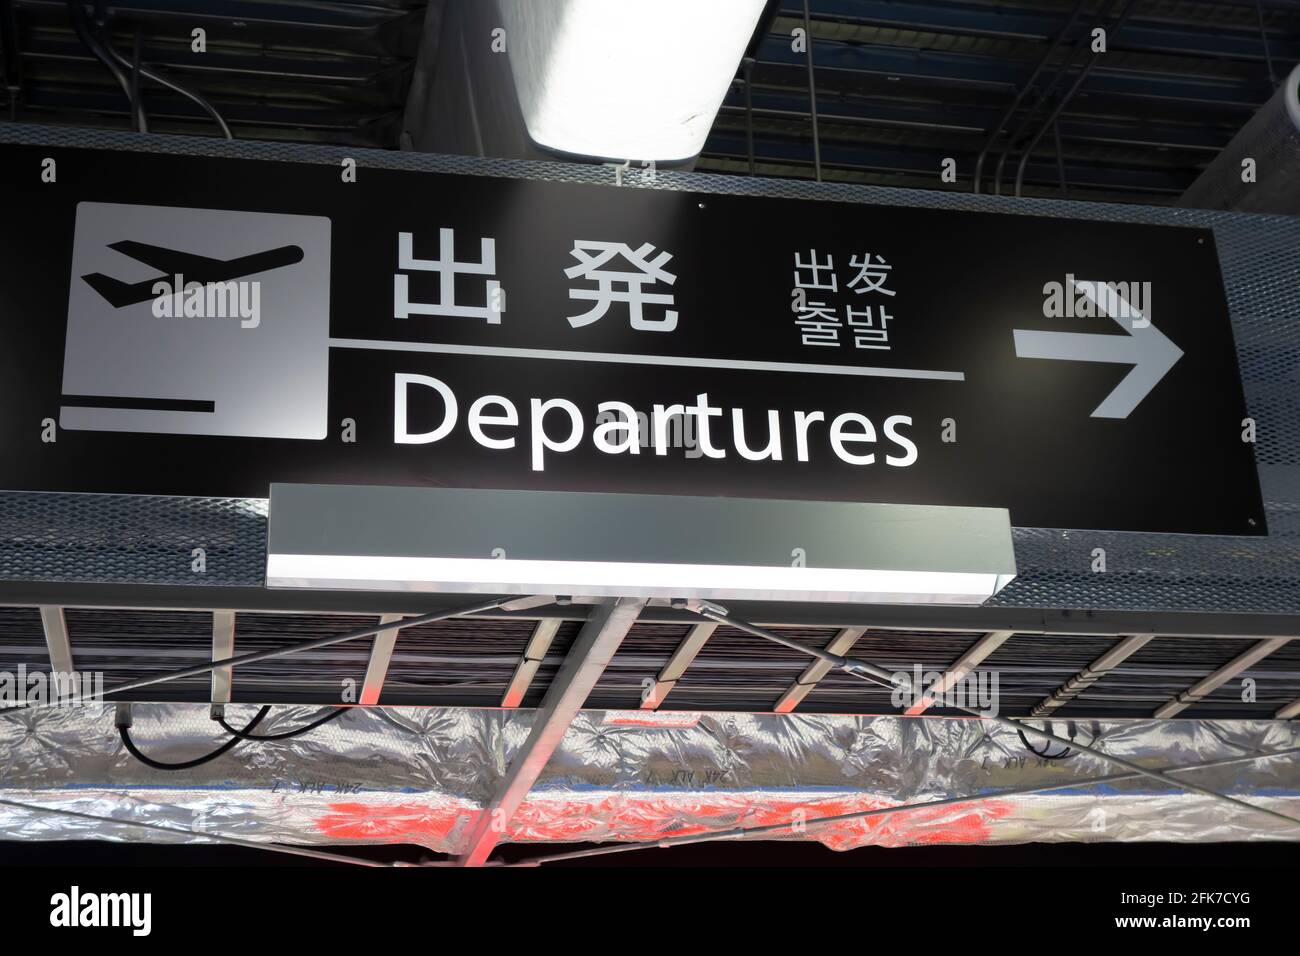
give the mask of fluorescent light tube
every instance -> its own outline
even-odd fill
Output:
[[[1002,509],[598,493],[273,484],[267,579],[268,587],[392,591],[882,603],[981,604],[1016,576],[1009,519]]]
[[[655,0],[651,3],[615,0],[498,0],[509,61],[521,110],[530,138],[545,149],[592,158],[665,162],[687,160],[700,153],[762,11],[764,0]]]
[[[978,604],[990,597],[999,587],[997,574],[826,568],[612,562],[408,557],[361,555],[272,554],[268,562],[269,587],[394,590],[463,593],[528,593],[600,596],[691,597],[706,599],[797,600],[844,602]]]

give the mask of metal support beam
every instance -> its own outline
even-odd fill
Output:
[[[559,628],[560,619],[543,619],[536,623],[528,644],[521,659],[517,665],[509,686],[504,694],[501,704],[502,708],[518,708],[522,701]]]
[[[1229,680],[1243,672],[1290,641],[1289,637],[1277,637],[1258,642],[1254,646],[1156,710],[1153,716],[1157,718],[1167,718],[1172,717],[1199,701]]]
[[[944,694],[967,677],[973,669],[1013,635],[1014,631],[1003,630],[988,633],[974,645],[950,668],[945,672],[938,683],[930,690],[936,695]],[[905,711],[905,716],[919,716],[935,703],[935,699],[928,694]]]
[[[1103,676],[1154,638],[1154,634],[1140,634],[1127,637],[1084,668],[1031,710],[1031,716],[1038,717],[1046,716],[1078,697]]]
[[[711,622],[694,625],[674,652],[658,676],[654,687],[641,703],[641,709],[652,710],[657,709],[718,626]]]
[[[212,631],[212,660],[217,661],[229,659],[234,656],[235,633],[235,610],[215,610],[213,614]],[[213,704],[223,704],[231,702],[232,675],[232,667],[221,667],[213,670],[211,676],[211,694],[210,699]]]
[[[1278,710],[1274,716],[1277,719],[1292,719],[1300,716],[1300,699],[1289,704]]]
[[[465,866],[482,866],[507,828],[511,819],[563,738],[571,722],[581,708],[611,658],[636,620],[645,603],[644,599],[618,598],[595,606],[536,712],[529,736],[514,758],[496,794],[479,815],[460,861]]]
[[[40,614],[50,661],[51,673],[71,673],[74,669],[66,622],[63,608],[59,606],[41,606]]]
[[[816,660],[811,663],[788,689],[781,696],[774,707],[775,713],[788,713],[794,710],[819,681],[833,669],[833,665],[825,661]],[[834,654],[845,655],[867,630],[863,628],[846,628],[839,631],[827,646],[827,650]]]
[[[386,677],[398,634],[399,628],[392,628],[378,632],[374,637],[359,702],[363,706],[372,706],[378,703]],[[401,614],[384,614],[379,619],[379,624],[393,624],[403,619]]]

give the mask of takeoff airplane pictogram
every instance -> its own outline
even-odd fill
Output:
[[[109,248],[160,270],[164,275],[131,284],[98,272],[81,276],[99,295],[117,309],[156,298],[155,286],[159,282],[176,275],[183,275],[187,281],[203,284],[229,281],[295,264],[303,260],[303,249],[296,245],[288,245],[228,260],[223,260],[128,240],[108,244]]]

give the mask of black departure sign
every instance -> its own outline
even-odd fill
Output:
[[[0,357],[0,486],[10,489],[264,497],[272,481],[584,490],[1008,507],[1017,526],[1224,534],[1264,534],[1263,510],[1214,240],[1209,230],[365,169],[347,183],[335,166],[8,146],[0,151],[8,214],[0,229],[4,351]],[[43,157],[57,159],[56,182],[39,181]]]

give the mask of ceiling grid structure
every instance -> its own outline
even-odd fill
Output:
[[[1011,716],[1071,719],[1174,716],[1262,718],[1287,710],[1300,695],[1300,645],[1287,638],[1074,635],[773,627],[774,631],[800,643],[907,674],[943,675],[936,692],[945,693],[967,678],[997,674],[1000,709]],[[236,668],[232,683],[235,701],[282,704],[537,707],[552,686],[586,619],[511,619],[469,616],[400,630],[382,689],[375,685],[371,654],[360,641]],[[636,622],[591,687],[587,707],[692,712],[953,715],[940,698],[897,706],[890,689],[866,684],[824,664],[814,675],[792,649],[771,647],[724,625],[688,663],[678,652],[695,627]],[[230,655],[210,655],[212,615],[203,612],[69,608],[69,650],[86,670],[102,670],[107,694],[114,686]],[[374,625],[376,618],[367,616],[242,612],[230,614],[241,655]],[[7,607],[0,616],[0,659],[43,670],[51,659],[28,609]],[[205,702],[211,697],[209,682],[191,678],[134,691],[122,699]],[[675,690],[650,708],[644,697],[671,665]],[[536,635],[552,636],[543,657],[530,659]],[[534,663],[526,690],[518,682],[520,661]],[[359,700],[348,690],[365,687]]]
[[[959,191],[973,191],[977,156],[1006,118],[983,176],[982,191],[1012,193],[1016,164],[1032,136],[1041,137],[1027,160],[1023,195],[1156,204],[1172,203],[1261,105],[1300,57],[1300,10],[1288,3],[1262,3],[1263,32],[1253,2],[1136,2],[1130,6],[1101,0],[812,0],[811,9],[817,104],[818,148],[823,180]],[[778,0],[776,15],[755,50],[752,66],[737,77],[696,169],[747,174],[751,132],[756,174],[813,178],[812,121],[803,55],[792,48],[792,31],[803,26],[801,0]],[[1065,104],[1062,96],[1078,79],[1091,53],[1092,29],[1107,29],[1107,48]],[[992,177],[997,152],[1010,150],[1000,188]],[[940,179],[942,160],[956,162],[955,182]],[[1063,109],[1055,124],[1045,122],[1058,103]]]
[[[1027,162],[1024,195],[1157,204],[1172,203],[1261,105],[1300,57],[1300,7],[1274,0],[1145,0],[1135,0],[1128,20],[1117,30],[1122,4],[1093,0],[809,0],[819,148],[823,181],[971,191],[977,156],[1010,106],[1015,107],[993,151],[1012,147],[1003,191],[1010,192],[1020,143],[1006,143],[1009,132],[1044,133]],[[196,7],[176,0],[144,0],[125,7],[107,6],[108,32],[118,50],[130,50],[138,27],[143,61],[207,98],[228,121],[236,138],[397,149],[421,38],[441,16],[442,0],[330,0],[304,5],[263,0]],[[803,0],[773,0],[746,67],[739,70],[695,169],[748,174],[751,134],[754,168],[760,176],[814,178],[814,156],[807,64],[791,33],[803,27]],[[10,121],[129,128],[129,105],[105,70],[77,40],[61,0],[0,0],[0,26],[5,32],[6,113]],[[203,110],[170,91],[146,85],[146,103],[155,132],[212,135],[218,132]],[[1042,122],[1079,74],[1090,50],[1078,48],[1099,24],[1108,28],[1107,48],[1051,129]],[[191,50],[190,31],[206,30],[207,52]],[[956,182],[940,179],[940,162],[956,160]],[[993,160],[984,171],[990,193]]]
[[[136,0],[128,5],[107,5],[107,31],[118,52],[132,50],[136,28],[140,29],[142,62],[202,95],[226,118],[235,137],[331,143],[394,149],[427,7],[425,0],[322,0],[308,4],[256,0],[195,4],[172,0]],[[2,0],[0,22],[12,49],[5,111],[10,120],[88,126],[129,127],[129,106],[108,72],[77,39],[62,0]],[[200,108],[174,92],[146,82],[143,93],[152,131],[211,136],[217,128]],[[193,49],[192,30],[205,30],[205,51]]]

